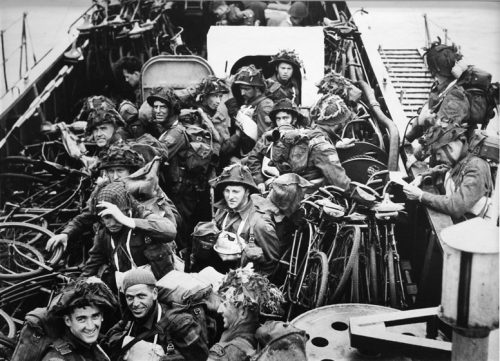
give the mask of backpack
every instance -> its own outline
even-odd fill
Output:
[[[47,308],[43,307],[44,308],[36,308],[28,313],[26,315],[24,324],[20,332],[18,342],[12,356],[11,361],[40,361],[49,350],[50,345],[58,338],[61,336],[59,330],[65,329],[62,325],[58,325],[56,320],[50,317],[49,317]]]
[[[195,125],[185,124],[184,127],[184,134],[189,145],[187,150],[186,150],[184,158],[186,170],[190,173],[206,174],[212,162],[214,155],[213,142],[211,133],[207,130]]]
[[[485,71],[474,66],[468,66],[468,67],[457,81],[456,85],[463,87],[467,96],[470,106],[469,124],[474,126],[479,124],[483,130],[487,127],[490,119],[494,117],[495,113],[494,112],[497,106],[495,100],[498,96],[499,82],[491,84],[492,75]]]

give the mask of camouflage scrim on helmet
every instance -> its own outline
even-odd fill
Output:
[[[262,313],[278,315],[283,314],[282,304],[285,302],[282,292],[264,276],[257,273],[253,270],[253,264],[251,262],[243,268],[239,268],[235,270],[230,270],[225,277],[218,291],[223,300],[232,303],[237,307],[244,308],[257,312]]]
[[[101,95],[96,96],[91,96],[85,99],[84,99],[82,107],[80,112],[77,117],[77,120],[82,121],[87,121],[90,113],[95,110],[116,110],[114,102],[110,99]]]
[[[153,108],[155,101],[160,101],[165,104],[166,104],[169,110],[169,116],[174,115],[178,115],[180,112],[180,108],[181,108],[179,99],[176,95],[173,89],[169,87],[157,87],[152,90],[151,95],[147,97],[146,102]]]
[[[103,313],[108,312],[114,313],[118,306],[118,302],[110,289],[102,282],[90,282],[87,280],[80,280],[75,282],[71,283],[64,287],[62,291],[52,300],[49,306],[49,312],[56,316],[61,316],[73,310],[71,309],[89,306],[93,305],[99,307]]]
[[[251,86],[257,87],[261,88],[265,90],[266,86],[266,83],[261,70],[256,68],[252,63],[251,65],[241,67],[236,74],[234,80],[233,85],[235,84]]]
[[[330,72],[318,83],[316,85],[318,88],[318,93],[323,94],[332,94],[340,96],[347,104],[356,103],[360,99],[362,94],[361,90],[354,85],[351,81],[340,74],[335,72]]]
[[[215,94],[225,94],[229,93],[229,89],[226,83],[223,79],[214,76],[210,76],[202,80],[202,82],[198,84],[195,90],[196,97],[196,101],[201,101],[204,97]]]
[[[113,167],[124,167],[134,171],[145,165],[145,161],[142,155],[128,145],[122,142],[111,145],[107,150],[100,155],[99,169],[105,169]]]
[[[451,77],[452,75],[451,71],[457,61],[461,60],[463,56],[459,51],[455,44],[450,45],[441,44],[441,40],[438,36],[438,41],[432,43],[430,48],[425,49],[424,58],[431,73],[434,77],[437,74],[448,77]]]
[[[103,124],[109,124],[113,125],[115,129],[125,126],[125,122],[117,111],[113,108],[114,109],[91,109],[88,114],[87,121],[87,125],[85,131],[87,136],[90,136],[95,128]]]
[[[318,124],[333,126],[336,128],[343,128],[347,122],[353,118],[353,114],[342,99],[338,95],[330,94],[326,94],[321,97],[311,109],[310,114],[311,120]]]
[[[304,65],[302,61],[299,57],[295,50],[285,49],[281,49],[277,54],[271,57],[271,59],[269,63],[273,65],[278,65],[283,62],[287,63],[295,67],[296,67],[298,71],[301,67],[302,69]]]
[[[453,141],[457,140],[462,136],[466,137],[465,133],[467,132],[467,129],[460,126],[456,124],[450,124],[445,127],[440,125],[436,125],[428,129],[424,135],[418,140],[422,145],[424,153],[429,155],[434,152]]]
[[[97,215],[103,209],[96,206],[101,202],[108,202],[117,206],[122,213],[126,214],[130,211],[134,211],[138,206],[137,202],[127,190],[124,182],[120,181],[114,181],[116,182],[104,183],[96,188],[89,199],[89,206],[91,214]]]

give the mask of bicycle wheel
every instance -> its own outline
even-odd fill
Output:
[[[303,267],[303,271],[300,274],[299,280],[303,280],[296,285],[297,288],[295,294],[296,294],[299,305],[311,309],[324,305],[328,282],[328,265],[327,258],[324,252],[313,251],[308,258],[306,267]]]
[[[395,271],[394,254],[392,248],[386,253],[387,261],[387,269],[386,280],[389,293],[389,303],[391,307],[396,308],[400,307],[398,302],[396,278]],[[386,302],[387,304],[387,297]]]
[[[358,262],[359,259],[356,255],[358,254],[361,241],[361,231],[359,227],[355,226],[349,226],[338,231],[342,234],[339,234],[337,242],[332,246],[333,248],[329,253],[329,285],[332,292],[332,296],[328,298],[330,303],[338,302],[342,296],[346,294],[345,286],[351,277],[355,262]]]
[[[378,262],[377,258],[376,247],[372,241],[369,248],[369,264],[370,290],[372,298],[372,303],[379,303],[379,297],[378,274]]]
[[[11,338],[15,337],[16,329],[16,328],[15,324],[10,316],[5,312],[1,309],[0,310],[0,334],[1,334],[9,338]]]
[[[4,223],[0,223],[0,239],[7,241],[17,241],[15,242],[26,244],[33,247],[42,255],[43,263],[48,263],[48,265],[52,266],[58,263],[62,256],[63,252],[61,247],[58,247],[51,253],[45,251],[45,247],[49,239],[55,235],[47,229],[34,224],[19,222],[6,222]]]

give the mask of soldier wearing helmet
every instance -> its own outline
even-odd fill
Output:
[[[306,18],[309,16],[309,11],[307,6],[304,2],[296,1],[291,6],[288,11],[288,17],[282,21],[278,26],[285,27],[300,26],[304,26]]]
[[[115,109],[91,109],[87,115],[86,135],[90,137],[95,141],[98,148],[103,149],[118,141],[122,137],[119,135],[119,131],[125,124],[125,123],[119,114]]]
[[[217,311],[222,315],[224,328],[220,341],[210,348],[208,361],[243,361],[255,354],[257,346],[255,334],[259,325],[259,315],[264,313],[278,316],[283,313],[282,305],[285,301],[281,291],[263,276],[252,269],[251,264],[243,268],[232,270],[226,275],[218,291],[222,301]]]
[[[94,238],[94,242],[83,270],[82,276],[100,276],[110,287],[119,289],[121,285],[119,274],[131,269],[143,266],[150,268],[158,279],[173,269],[172,249],[167,243],[175,240],[176,232],[175,224],[145,208],[127,191],[125,183],[121,181],[116,181],[99,188],[90,201],[90,212],[99,219],[101,223]],[[106,269],[106,273],[101,273]]]
[[[119,143],[111,146],[106,153],[102,155],[99,167],[106,174],[106,182],[97,186],[90,198],[91,200],[100,189],[110,182],[121,181],[125,179],[145,165],[145,161],[142,155],[134,149],[145,147],[137,144],[129,144]],[[174,231],[176,226],[181,220],[180,216],[175,206],[158,186],[157,182],[154,184],[143,185],[139,190],[133,190],[129,187],[133,193],[134,197],[140,201],[141,206],[155,214],[162,216],[167,227]],[[86,231],[91,228],[92,224],[98,221],[96,215],[89,211],[84,211],[69,222],[61,233],[50,238],[47,242],[46,249],[51,250],[61,243],[65,250],[68,244],[76,244],[80,236]]]
[[[66,361],[87,360],[106,361],[110,359],[97,342],[104,318],[114,314],[118,307],[118,303],[110,289],[104,284],[100,282],[92,282],[80,280],[65,287],[52,301],[49,307],[48,317],[64,324],[58,331],[62,334],[50,346],[48,353],[43,356],[42,361]]]
[[[484,217],[489,207],[489,199],[492,189],[492,180],[489,166],[486,161],[468,152],[468,144],[466,129],[455,124],[451,124],[446,127],[436,126],[430,128],[423,137],[423,146],[426,151],[434,154],[437,161],[441,166],[436,168],[436,172],[445,173],[445,178],[444,182],[445,194],[441,195],[432,194],[421,190],[418,186],[422,179],[418,178],[413,183],[404,186],[404,191],[408,199],[418,201],[441,212],[449,215],[456,221],[473,216],[479,216]]]
[[[237,4],[232,4],[228,5],[225,1],[213,1],[210,7],[212,12],[217,18],[217,25],[254,25],[255,19],[255,15],[253,10],[249,8],[243,9],[237,6]]]
[[[315,180],[322,183],[335,185],[348,190],[350,182],[340,162],[335,148],[321,130],[299,128],[300,122],[293,122],[289,124],[284,124],[280,127],[266,133],[250,153],[248,157],[247,164],[251,171],[255,181],[261,191],[265,189],[266,178],[288,173],[295,173],[310,181]],[[274,107],[272,113],[275,120],[284,110],[285,104],[292,105],[291,101],[283,99]],[[265,172],[268,166],[273,168]],[[295,109],[296,115],[300,114]]]
[[[445,123],[445,124],[452,123],[467,127],[476,125],[468,124],[470,113],[470,104],[466,93],[463,87],[457,84],[457,80],[461,75],[465,68],[461,63],[462,56],[455,45],[445,45],[440,43],[440,38],[438,42],[434,42],[424,55],[425,60],[431,73],[434,77],[435,81],[430,91],[428,101],[422,108],[416,120],[411,123],[411,127],[406,135],[406,140],[412,142],[423,134],[427,129],[436,124]]]
[[[294,50],[281,50],[280,52],[272,57],[270,63],[274,68],[275,71],[273,76],[267,79],[267,96],[275,102],[283,98],[287,98],[300,105],[300,92],[299,81],[301,77],[301,62]]]
[[[243,104],[240,109],[236,118],[237,120],[236,124],[241,130],[244,133],[252,139],[254,143],[266,131],[272,128],[272,123],[269,114],[274,104],[272,100],[265,95],[266,87],[266,83],[261,71],[256,69],[254,65],[241,67],[236,74],[232,86],[232,91],[233,95],[239,104]],[[249,128],[250,123],[245,120],[250,117],[256,125],[256,131]]]

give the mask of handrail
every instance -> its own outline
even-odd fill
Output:
[[[394,171],[398,170],[399,152],[399,131],[397,127],[393,121],[384,114],[382,110],[378,101],[376,100],[374,91],[369,84],[364,81],[359,81],[355,84],[360,87],[364,94],[367,99],[368,105],[373,112],[379,122],[385,126],[389,133],[389,151],[388,162],[387,166],[389,171]]]

